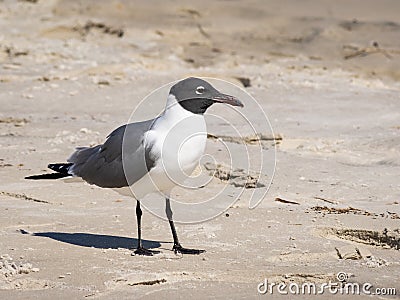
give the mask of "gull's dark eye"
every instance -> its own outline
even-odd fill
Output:
[[[200,95],[204,93],[205,89],[203,86],[199,86],[197,87],[195,93],[196,91],[196,94]]]

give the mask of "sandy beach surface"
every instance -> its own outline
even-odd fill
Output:
[[[302,1],[124,1],[2,0],[0,7],[0,299],[224,299],[283,298],[279,293],[260,295],[256,288],[263,281],[291,284],[339,282],[336,274],[344,272],[347,282],[372,285],[371,293],[378,293],[375,288],[396,288],[397,295],[363,295],[358,298],[392,299],[400,296],[400,2],[395,0]],[[270,190],[256,209],[248,209],[249,195],[256,187],[249,187],[226,212],[206,222],[188,225],[178,224],[177,229],[184,246],[206,249],[206,253],[196,256],[174,255],[168,222],[144,211],[143,230],[145,246],[162,252],[152,257],[131,256],[136,241],[135,201],[112,191],[81,183],[23,180],[28,175],[44,173],[49,162],[64,162],[76,146],[97,145],[116,127],[128,121],[133,110],[145,96],[160,86],[188,76],[214,77],[239,85],[257,100],[267,115],[278,139],[263,141],[266,157],[276,148],[276,171]],[[228,185],[234,190],[244,189],[219,177],[200,191],[174,190],[175,198],[199,200]],[[160,96],[145,106],[138,119],[154,118],[166,102]],[[234,147],[245,143],[251,153],[256,145],[246,140],[237,143],[234,133],[224,132],[226,143]],[[206,152],[218,158],[220,147],[217,139],[209,137]],[[212,135],[222,134],[217,122],[209,122],[208,129]],[[326,292],[315,299],[332,299],[333,295]],[[309,300],[311,295],[289,296]],[[222,114],[223,106],[210,110]],[[267,183],[273,174],[263,174]],[[253,123],[261,122],[255,113]]]

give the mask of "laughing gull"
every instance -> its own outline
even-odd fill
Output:
[[[132,123],[119,127],[110,134],[104,144],[91,147],[80,147],[68,158],[67,163],[48,164],[48,167],[56,173],[29,176],[25,179],[54,179],[72,176],[81,178],[88,183],[105,188],[111,188],[123,194],[132,196],[137,200],[136,209],[138,236],[138,243],[134,254],[143,255],[152,255],[160,252],[144,248],[142,244],[141,229],[141,219],[142,213],[140,201],[145,195],[156,192],[160,192],[165,196],[166,202],[165,212],[169,222],[173,237],[174,243],[173,249],[175,253],[190,254],[201,254],[204,250],[183,248],[179,242],[173,219],[169,196],[172,188],[180,184],[193,172],[205,150],[207,135],[204,114],[209,107],[215,103],[224,103],[236,106],[243,107],[242,103],[235,97],[221,93],[210,84],[202,79],[190,77],[173,85],[167,98],[167,103],[163,113],[154,119],[140,122]]]

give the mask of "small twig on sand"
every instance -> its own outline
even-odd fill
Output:
[[[364,57],[371,54],[381,53],[382,54],[389,59],[393,59],[393,56],[389,54],[400,54],[400,50],[390,49],[386,49],[380,48],[378,43],[377,42],[373,42],[372,46],[366,47],[361,47],[350,45],[344,45],[342,49],[347,50],[353,51],[352,52],[346,55],[344,55],[344,59],[349,59],[357,57]]]
[[[339,202],[332,200],[327,199],[320,197],[314,197],[314,199],[321,200],[328,203],[333,204],[338,204]]]
[[[49,204],[53,204],[52,203],[47,201],[34,198],[27,196],[24,194],[19,194],[10,192],[0,191],[0,195],[3,195],[19,199],[21,199],[36,202]]]
[[[129,283],[127,284],[131,286],[142,285],[151,285],[163,283],[167,282],[167,280],[165,279],[159,279],[155,280],[145,281],[133,283]]]
[[[283,139],[281,135],[280,134],[270,135],[260,133],[256,133],[258,134],[245,136],[238,137],[221,135],[207,134],[207,138],[212,139],[220,139],[226,142],[230,142],[240,144],[255,144],[259,142],[266,141],[280,141]]]
[[[291,204],[300,205],[300,203],[288,200],[283,199],[278,197],[279,198],[275,198],[275,201],[287,204]]]
[[[208,39],[210,38],[210,36],[203,28],[201,24],[197,24],[199,31],[202,35]]]

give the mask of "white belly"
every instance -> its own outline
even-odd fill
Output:
[[[203,154],[206,142],[206,137],[197,136],[187,140],[180,148],[180,150],[174,153],[173,151],[166,153],[165,151],[162,159],[158,161],[156,165],[142,178],[133,184],[130,189],[136,199],[142,199],[146,194],[158,192],[167,195],[174,186],[183,186],[186,179],[191,175],[193,171],[199,163],[199,160]]]

